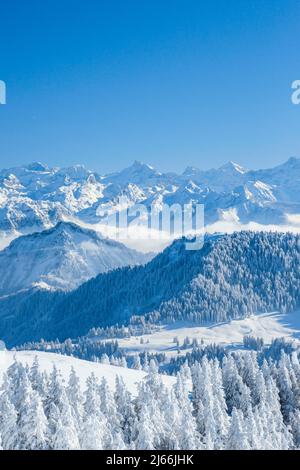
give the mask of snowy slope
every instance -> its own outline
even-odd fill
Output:
[[[168,356],[178,356],[178,349],[174,341],[174,337],[178,338],[181,347],[186,337],[192,339],[196,338],[200,344],[202,342],[206,345],[214,343],[225,346],[229,346],[237,348],[242,347],[243,343],[243,336],[248,335],[263,339],[266,344],[270,344],[273,339],[278,338],[288,338],[295,341],[300,344],[300,311],[288,314],[270,313],[255,315],[242,319],[208,325],[199,326],[186,322],[178,322],[161,327],[159,331],[153,333],[148,335],[143,335],[143,344],[140,343],[140,337],[122,338],[118,339],[119,346],[129,353],[133,353],[145,351],[152,352],[164,352]],[[189,350],[183,349],[180,354],[184,354]]]
[[[54,228],[20,237],[12,242],[9,246],[0,253],[0,295],[6,295],[36,285],[45,288],[51,288],[69,290],[74,288],[100,273],[124,266],[140,264],[146,261],[148,257],[128,248],[117,242],[110,240],[91,230],[87,230],[72,223],[60,222]]]
[[[75,369],[76,373],[80,379],[82,388],[85,389],[85,382],[89,375],[93,372],[98,379],[105,377],[112,390],[115,386],[115,380],[117,376],[122,377],[128,389],[131,393],[135,394],[137,389],[137,384],[143,380],[147,373],[142,371],[115,366],[91,362],[57,354],[37,351],[22,351],[18,352],[10,351],[0,351],[0,386],[3,373],[14,361],[14,357],[24,365],[31,365],[37,355],[41,370],[50,373],[54,364],[61,372],[65,381],[67,381],[72,367]],[[174,378],[167,376],[163,376],[163,380],[166,385],[171,385],[175,382]]]

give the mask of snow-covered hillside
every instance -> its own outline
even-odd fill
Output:
[[[84,390],[86,385],[86,380],[92,372],[100,381],[104,376],[109,386],[112,390],[115,388],[116,378],[118,376],[122,378],[127,388],[132,394],[136,394],[137,388],[137,384],[145,378],[147,372],[127,368],[91,362],[57,354],[37,351],[0,351],[0,386],[3,374],[12,363],[16,360],[24,365],[31,367],[37,356],[41,371],[45,371],[50,374],[54,364],[61,373],[66,383],[67,382],[72,368],[74,369],[80,380],[82,390]],[[163,380],[165,384],[171,386],[174,382],[174,378],[164,375]]]
[[[122,244],[105,238],[98,233],[78,226],[72,223],[59,222],[55,227],[44,231],[20,237],[12,242],[7,248],[0,252],[0,296],[17,292],[35,285],[44,288],[71,290],[100,273],[121,267],[145,263],[149,257],[128,248]]]
[[[174,173],[161,173],[150,166],[139,162],[117,173],[102,176],[79,165],[68,168],[51,168],[40,163],[35,163],[25,166],[0,171],[0,246],[4,245],[6,238],[51,227],[61,220],[74,220],[78,223],[87,224],[99,230],[105,230],[107,215],[119,210],[119,196],[126,196],[128,206],[141,202],[148,207],[152,205],[160,206],[164,203],[171,204],[201,203],[205,205],[205,220],[208,231],[219,229],[225,225],[228,229],[250,228],[249,224],[259,224],[260,227],[273,226],[277,228],[299,230],[300,200],[300,159],[290,158],[287,162],[272,169],[260,170],[246,170],[236,163],[230,162],[217,169],[205,171],[188,167],[181,176]]]
[[[151,334],[144,334],[142,343],[140,337],[120,338],[118,340],[119,347],[127,353],[132,354],[147,351],[150,353],[162,352],[168,356],[178,356],[178,345],[174,341],[175,337],[180,347],[180,355],[183,355],[192,348],[192,343],[195,338],[199,344],[207,345],[215,344],[236,349],[243,347],[243,339],[245,335],[263,339],[265,344],[270,344],[273,339],[280,338],[286,338],[294,341],[300,346],[300,311],[288,314],[270,313],[255,315],[246,318],[208,325],[196,326],[192,323],[186,322],[178,322],[160,327],[159,330]],[[190,345],[183,349],[181,347],[187,337],[190,341]]]

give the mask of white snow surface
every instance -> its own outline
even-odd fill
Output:
[[[137,370],[87,361],[68,356],[45,352],[37,351],[0,351],[0,386],[2,380],[3,374],[6,370],[13,362],[15,358],[23,364],[31,366],[37,355],[41,370],[50,374],[54,364],[61,373],[66,384],[67,383],[72,366],[80,380],[82,390],[84,390],[86,381],[89,375],[93,372],[100,381],[104,376],[110,388],[113,390],[115,386],[115,381],[117,376],[122,377],[129,391],[134,395],[137,393],[137,384],[145,378],[146,372]],[[162,379],[166,386],[172,386],[175,382],[175,378],[170,376],[162,375]]]
[[[177,355],[177,348],[173,341],[176,336],[179,340],[181,346],[185,338],[189,337],[190,339],[197,338],[199,342],[203,339],[204,345],[213,343],[225,346],[230,346],[234,348],[241,348],[243,345],[243,336],[248,335],[256,337],[263,338],[266,344],[270,344],[272,339],[285,337],[300,343],[300,311],[288,314],[272,313],[267,313],[256,315],[252,315],[247,318],[239,320],[234,320],[217,324],[198,326],[184,322],[178,322],[164,326],[158,331],[150,335],[143,335],[144,344],[140,344],[140,337],[122,338],[118,339],[119,346],[125,349],[129,353],[141,352],[145,350],[149,352],[163,352],[170,356]],[[180,353],[185,354],[188,350],[182,350]]]

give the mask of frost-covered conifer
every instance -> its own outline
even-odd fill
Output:
[[[19,422],[18,426],[19,430],[19,434],[20,448],[27,450],[44,450],[48,448],[48,423],[44,411],[41,398],[36,391],[31,389],[30,385],[25,395],[23,404],[20,411]]]
[[[74,418],[77,430],[78,428],[79,430],[81,422],[83,413],[83,398],[81,393],[80,382],[73,367],[72,368],[70,373],[68,385],[66,390],[72,414]]]
[[[139,355],[134,355],[132,368],[137,370],[141,370],[142,368]]]
[[[4,450],[11,450],[18,449],[19,445],[19,429],[17,426],[17,413],[14,406],[10,400],[10,395],[11,391],[8,385],[9,379],[7,378],[4,383],[3,390],[0,396],[0,432],[2,439],[2,446]]]
[[[227,442],[227,449],[234,450],[249,450],[250,448],[247,432],[247,428],[243,414],[241,410],[233,408],[232,413],[231,420],[228,437]]]
[[[86,384],[83,419],[82,423],[80,436],[81,448],[87,450],[100,450],[104,449],[108,438],[110,442],[112,438],[107,427],[106,419],[101,410],[100,396],[98,392],[99,384],[93,372],[88,378]]]

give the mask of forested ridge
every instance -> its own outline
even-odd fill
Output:
[[[208,321],[215,322],[242,317],[249,314],[270,311],[286,312],[295,310],[300,304],[300,235],[265,232],[242,232],[229,235],[207,237],[202,249],[198,251],[189,251],[184,248],[186,240],[182,239],[175,242],[145,266],[119,269],[106,274],[102,274],[87,282],[71,293],[54,293],[50,291],[33,290],[0,299],[0,336],[11,345],[33,340],[57,338],[61,340],[86,334],[90,328],[126,323],[134,316],[145,315],[147,322],[172,321],[182,319],[188,319],[199,323]]]

